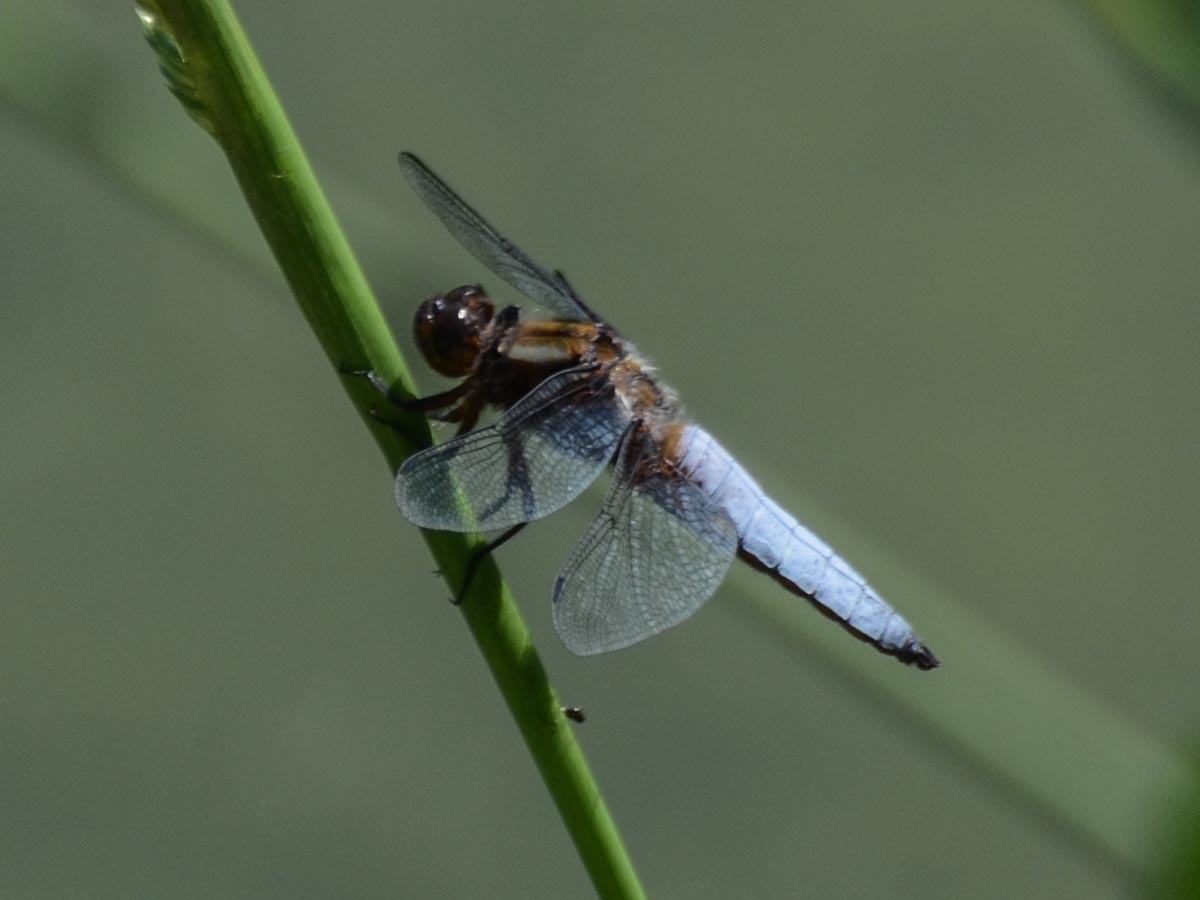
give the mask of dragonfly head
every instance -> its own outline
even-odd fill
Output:
[[[479,354],[482,333],[494,317],[495,309],[491,300],[479,286],[463,286],[424,301],[417,310],[414,327],[416,343],[431,367],[440,374],[450,377],[462,377],[469,373]]]

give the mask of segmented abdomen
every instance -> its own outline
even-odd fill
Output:
[[[927,669],[937,665],[935,657],[919,642],[908,622],[891,608],[839,555],[769,497],[737,461],[707,432],[695,425],[686,425],[679,444],[678,463],[729,515],[736,527],[741,549],[782,581],[790,584],[852,629],[884,650]]]

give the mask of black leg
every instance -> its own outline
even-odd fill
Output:
[[[529,523],[523,522],[512,527],[473,553],[468,562],[462,583],[456,595],[452,601],[455,605],[461,604],[477,570],[478,566],[486,556],[509,540],[522,530]]]
[[[461,400],[471,392],[471,386],[469,382],[464,382],[451,389],[421,398],[410,398],[406,400],[396,401],[389,392],[388,399],[406,411],[417,413],[430,413],[453,405]]]
[[[339,370],[346,375],[366,378],[377,391],[396,409],[413,414],[425,414],[435,420],[457,422],[465,415],[458,411],[466,406],[471,398],[471,386],[469,381],[464,381],[452,389],[422,398],[405,397],[389,386],[375,370],[353,368],[344,364]],[[411,431],[411,424],[383,413],[376,406],[368,409],[368,414],[379,423],[397,432],[407,439],[419,445],[423,443]],[[475,411],[471,421],[477,419],[479,411]]]
[[[394,404],[401,407],[412,399],[403,397],[384,381],[378,373],[371,369],[356,368],[348,364],[341,364],[338,369],[343,375],[366,378],[375,389],[384,397]]]
[[[475,395],[464,400],[454,411],[454,419],[446,418],[445,421],[455,421],[460,423],[455,436],[464,434],[472,430],[478,421],[483,405]]]
[[[378,392],[396,407],[408,412],[426,413],[453,405],[469,393],[471,389],[470,381],[464,381],[452,389],[422,398],[407,397],[398,393],[374,370],[353,368],[348,366],[342,366],[340,370],[345,375],[365,377]]]

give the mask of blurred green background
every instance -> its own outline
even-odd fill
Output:
[[[485,276],[402,185],[394,155],[411,148],[545,264],[564,267],[584,296],[653,358],[699,418],[790,508],[844,553],[914,623],[945,664],[926,676],[872,653],[750,571],[738,571],[692,622],[628,651],[588,660],[571,657],[552,634],[548,596],[557,565],[596,509],[596,490],[499,553],[562,698],[589,714],[579,734],[651,897],[1115,898],[1140,895],[1171,844],[1172,806],[1189,776],[1182,750],[1198,731],[1200,498],[1197,337],[1200,333],[1200,158],[1193,128],[1081,8],[1065,3],[654,4],[243,3],[240,16],[402,341],[424,295]],[[590,897],[591,888],[518,736],[416,533],[393,509],[389,475],[288,295],[218,150],[170,98],[127,4],[53,2],[0,8],[0,197],[4,207],[0,321],[0,895],[7,897]]]

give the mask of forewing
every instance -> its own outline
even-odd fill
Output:
[[[737,538],[733,522],[697,485],[677,475],[647,474],[645,464],[657,449],[647,437],[632,429],[622,445],[612,482],[600,513],[570,553],[555,584],[553,609],[555,626],[566,647],[576,654],[590,655],[629,646],[678,623],[690,616],[719,586],[736,554]]]
[[[490,270],[547,310],[564,319],[580,321],[599,321],[562,276],[544,269],[502,235],[414,155],[404,152],[399,159],[402,173],[416,193],[439,218],[457,241]]]
[[[492,425],[468,433],[408,457],[396,476],[396,499],[403,515],[418,526],[445,531],[493,531],[536,519],[556,511],[584,491],[611,459],[629,415],[616,400],[611,382],[589,367],[560,372],[546,379]]]

